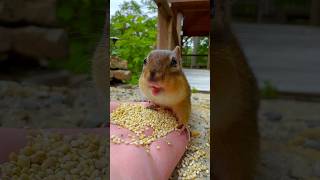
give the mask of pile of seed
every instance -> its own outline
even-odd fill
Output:
[[[134,134],[129,134],[128,136],[130,140],[125,140],[119,136],[113,135],[111,137],[111,142],[118,144],[120,143],[137,145],[145,148],[148,153],[149,151],[151,143],[162,137],[164,137],[169,133],[177,129],[178,124],[175,117],[173,116],[171,112],[161,108],[157,111],[149,109],[144,106],[139,104],[122,103],[116,110],[111,113],[111,123],[115,124],[130,130]],[[145,131],[150,128],[152,129],[152,135],[145,135]],[[172,143],[167,140],[167,144],[169,145]]]
[[[192,138],[186,151],[179,164],[173,173],[171,179],[196,179],[209,180],[210,178],[210,118],[210,95],[202,93],[192,93],[192,111],[189,123],[192,134]],[[126,102],[131,101],[139,101],[142,97],[138,95],[140,91],[138,87],[127,88],[114,87],[110,87],[110,99],[114,101]],[[199,159],[190,158],[194,156],[199,157],[200,153],[201,155]],[[195,176],[193,175],[197,173],[196,178],[190,178]],[[204,156],[202,151],[207,152]],[[208,168],[198,168],[206,166]],[[191,167],[188,165],[192,163]]]
[[[63,135],[58,133],[31,132],[27,138],[27,145],[17,153],[12,152],[9,157],[10,161],[0,165],[1,169],[1,179],[6,180],[22,179],[39,180],[43,179],[50,180],[55,180],[90,179],[105,179],[106,177],[107,165],[106,148],[108,144],[106,139],[94,134]]]
[[[187,152],[186,152],[184,157],[181,162],[177,167],[178,179],[181,179],[186,180],[199,178],[208,177],[210,173],[208,165],[204,162],[209,158],[207,156],[208,152],[204,149],[206,148],[199,147],[199,145],[192,144],[187,147]],[[209,145],[210,144],[206,145],[209,146]]]
[[[209,123],[204,121],[204,117],[209,114],[209,109],[203,111],[199,111],[200,106],[193,105],[193,111],[191,115],[190,122],[192,129],[192,136],[186,151],[183,157],[177,167],[175,171],[172,175],[171,179],[187,180],[192,179],[210,179],[210,138],[210,134]],[[203,126],[198,126],[201,124]]]

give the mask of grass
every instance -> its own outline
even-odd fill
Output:
[[[194,87],[192,87],[191,92],[194,93],[198,93],[200,91]]]
[[[273,85],[272,84],[270,81],[264,81],[264,84],[261,90],[260,91],[261,97],[265,99],[273,99],[278,98],[279,94],[279,93],[276,87]]]

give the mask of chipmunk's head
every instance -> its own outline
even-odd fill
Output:
[[[170,51],[171,50],[154,50],[150,52],[146,59],[144,59],[144,63],[142,73],[139,80],[139,84],[140,88],[145,95],[152,99],[152,97],[160,97],[164,95],[167,97],[171,94],[179,93],[178,89],[182,88],[187,83],[185,79],[184,75],[182,71],[182,66],[181,51],[179,46],[176,46],[174,50]]]

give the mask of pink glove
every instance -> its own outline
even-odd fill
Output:
[[[188,142],[187,132],[185,131],[182,133],[176,131],[168,134],[165,142],[164,138],[161,138],[155,142],[152,143],[150,149],[150,154],[147,153],[144,148],[133,145],[117,144],[110,143],[110,180],[125,180],[130,179],[137,180],[135,179],[144,180],[168,180],[176,166],[186,150],[186,146]],[[110,124],[110,135],[118,135],[123,134],[126,136],[130,131],[126,129],[120,128],[116,125]],[[110,102],[110,113],[118,107],[119,103],[115,102]],[[166,141],[170,141],[172,145],[168,145]],[[160,145],[160,149],[155,148]],[[145,105],[148,103],[141,103]]]

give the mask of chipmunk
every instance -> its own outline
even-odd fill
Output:
[[[191,110],[191,92],[189,84],[182,70],[182,64],[181,51],[179,46],[176,46],[173,51],[167,50],[152,50],[144,61],[143,69],[141,75],[139,79],[139,87],[141,91],[150,101],[156,105],[162,106],[172,110],[176,117],[179,123],[179,127],[181,127],[181,131],[187,128],[187,124],[190,116]]]
[[[259,105],[259,92],[257,87],[256,80],[249,66],[237,40],[234,34],[230,30],[225,30],[220,34],[215,35],[213,41],[214,47],[212,50],[214,60],[213,63],[213,95],[212,99],[213,111],[213,172],[213,179],[218,180],[253,180],[256,172],[257,163],[259,158],[259,135],[257,119],[257,113]]]

